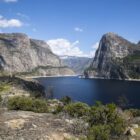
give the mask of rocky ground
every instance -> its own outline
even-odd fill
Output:
[[[35,113],[27,111],[9,111],[5,109],[1,109],[0,114],[0,140],[82,140],[79,138],[83,137],[82,138],[85,136],[81,133],[86,133],[85,124],[81,127],[84,130],[77,132],[74,130],[77,126],[75,125],[79,125],[80,120],[79,119],[77,124],[75,123],[76,119],[73,119],[64,114],[59,114],[57,115],[49,113]],[[128,128],[129,130],[128,139],[125,138],[125,140],[140,140],[140,128],[138,124],[133,124],[132,126]]]
[[[62,115],[55,115],[48,113],[36,113],[24,111],[5,111],[1,110],[0,119],[0,140],[66,140],[74,138],[74,139],[78,139],[78,137],[76,135],[74,136],[69,128],[72,122],[72,120],[66,119],[66,115],[65,117]]]

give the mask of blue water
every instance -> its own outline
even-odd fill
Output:
[[[90,105],[92,105],[98,100],[104,102],[102,103],[106,103],[117,102],[119,97],[124,96],[129,100],[129,105],[130,103],[132,107],[140,108],[140,82],[130,81],[109,80],[97,79],[80,79],[77,77],[60,77],[54,78],[50,77],[48,78],[39,78],[37,79],[41,84],[45,86],[47,92],[49,92],[50,87],[51,88],[51,92],[53,92],[53,97],[59,99],[65,96],[68,96],[72,98],[73,99],[71,100],[84,102]]]

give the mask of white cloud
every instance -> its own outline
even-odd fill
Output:
[[[80,42],[78,40],[74,42],[70,42],[69,40],[63,38],[59,38],[59,39],[48,40],[47,42],[48,44],[51,48],[54,53],[60,56],[72,56],[87,57],[92,57],[90,58],[94,57],[95,52],[98,46],[98,43],[96,43],[96,44],[92,46],[92,50],[88,53],[84,53],[79,47]]]
[[[80,48],[78,46],[80,42],[78,40],[74,42],[70,42],[69,40],[61,38],[57,39],[49,40],[47,42],[51,48],[54,53],[60,56],[65,56],[63,55],[72,56],[86,56],[88,55],[84,54],[84,52],[80,50]]]
[[[7,19],[0,15],[0,28],[4,28],[15,27],[19,27],[23,26],[23,24],[20,20],[16,19]]]
[[[3,1],[8,3],[13,2],[18,2],[18,0],[3,0]]]
[[[83,32],[83,29],[78,27],[76,27],[73,29],[77,32]]]

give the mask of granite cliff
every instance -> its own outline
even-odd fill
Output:
[[[74,75],[74,72],[70,69],[62,64],[61,61],[57,55],[53,54],[53,53],[47,43],[44,41],[39,40],[31,39],[26,35],[21,33],[3,34],[4,33],[0,34],[0,69],[1,73],[12,74],[35,76],[43,76],[62,75]]]
[[[88,69],[86,69],[84,73],[86,77],[93,77],[109,79],[140,79],[140,46],[139,42],[138,44],[131,43],[131,42],[116,34],[112,33],[108,33],[104,35],[103,36],[100,42],[93,61]]]

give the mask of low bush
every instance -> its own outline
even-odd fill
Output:
[[[9,84],[1,83],[0,84],[0,92],[8,91],[9,90],[11,86]]]
[[[127,111],[130,111],[132,113],[133,117],[139,117],[140,115],[140,109],[130,109]]]
[[[64,108],[64,112],[65,112],[74,117],[79,117],[88,116],[90,111],[90,107],[86,104],[84,103],[78,102],[76,103],[71,103],[65,106]]]
[[[13,97],[9,99],[8,102],[8,109],[13,110],[18,110],[31,111],[40,113],[44,113],[48,111],[47,102],[45,100],[32,98],[30,97]]]
[[[63,97],[61,100],[60,98],[61,103],[62,101],[64,105],[66,105],[72,102],[71,98],[68,96]]]
[[[110,129],[108,125],[94,125],[96,126],[92,126],[89,131],[88,138],[88,140],[109,140],[110,138]]]
[[[125,122],[121,116],[120,117],[117,111],[117,108],[115,104],[99,105],[100,104],[93,106],[91,109],[89,118],[89,124],[92,126],[90,127],[99,126],[101,127],[101,125],[106,126],[110,126],[108,127],[110,134],[110,136],[118,136],[123,134],[125,127]]]
[[[53,112],[53,114],[57,114],[61,112],[63,112],[63,108],[65,108],[61,105],[57,105],[59,106],[56,106],[56,108]]]

